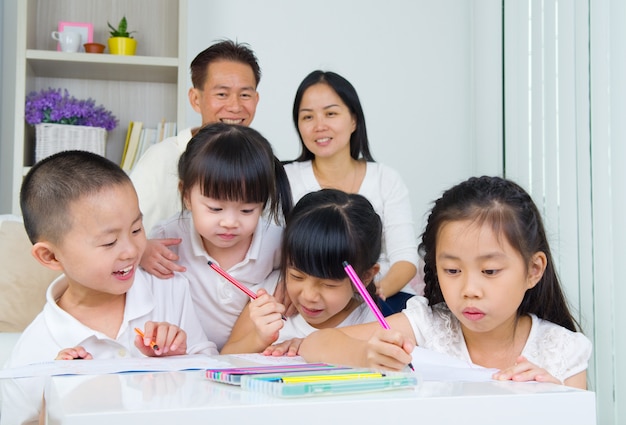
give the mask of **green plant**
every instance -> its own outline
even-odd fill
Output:
[[[108,22],[107,23],[111,31],[110,32],[111,37],[120,37],[133,38],[131,34],[137,31],[127,31],[127,21],[125,15],[118,24],[117,29]]]

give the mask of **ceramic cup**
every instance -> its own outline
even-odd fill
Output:
[[[61,32],[55,31],[51,33],[52,38],[58,41],[63,52],[78,52],[79,48],[81,44],[81,34],[76,32],[66,31]]]

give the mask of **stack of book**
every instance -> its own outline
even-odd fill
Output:
[[[158,123],[156,128],[146,128],[141,121],[131,121],[128,128],[122,160],[120,165],[126,172],[130,172],[141,157],[152,145],[160,142],[165,139],[176,135],[176,122],[166,122],[163,120]]]

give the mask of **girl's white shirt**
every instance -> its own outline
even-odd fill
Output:
[[[587,369],[592,347],[591,341],[580,332],[573,332],[556,324],[539,318],[531,313],[532,324],[527,342],[521,354],[531,362],[546,370],[557,379],[562,381]],[[443,303],[430,307],[426,298],[419,296],[413,296],[407,303],[406,309],[402,313],[406,315],[412,327],[418,346],[449,355],[472,364],[471,359],[463,335],[460,322]]]
[[[295,338],[303,338],[307,336],[318,329],[310,325],[300,314],[296,314],[295,316],[289,317],[280,331],[278,340],[274,343],[279,343],[283,341]],[[376,321],[376,317],[365,302],[361,302],[337,327],[341,327]]]
[[[149,238],[182,238],[180,245],[168,247],[180,257],[178,263],[187,269],[183,274],[189,281],[191,296],[202,327],[208,339],[217,345],[218,351],[222,348],[230,335],[233,325],[250,299],[247,295],[208,266],[209,259],[219,265],[219,263],[209,256],[204,248],[201,237],[195,229],[190,211],[185,211],[182,215],[178,213],[171,217],[156,224]],[[273,294],[278,280],[280,259],[280,251],[283,228],[263,216],[259,220],[252,239],[250,247],[243,260],[226,271],[237,280],[246,286],[255,293],[263,287],[268,293]]]

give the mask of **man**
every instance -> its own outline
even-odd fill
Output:
[[[189,89],[189,100],[193,109],[202,115],[202,125],[214,122],[220,122],[249,126],[253,120],[259,99],[257,88],[262,74],[254,53],[247,44],[224,40],[209,47],[197,55],[191,63],[190,68],[193,87]],[[188,128],[179,132],[177,136],[166,139],[150,148],[140,159],[131,172],[130,177],[137,191],[145,229],[149,231],[155,223],[181,211],[181,204],[178,189],[178,160],[193,135],[197,132],[198,128]],[[174,263],[178,257],[166,247],[180,242],[178,239],[150,240],[146,255],[159,277],[165,278],[173,276],[172,271],[183,271],[186,269]]]

